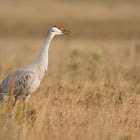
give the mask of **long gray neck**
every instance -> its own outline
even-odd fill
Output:
[[[48,56],[49,46],[51,41],[54,36],[54,34],[53,34],[48,31],[47,37],[43,47],[41,51],[40,55],[36,61],[34,62],[37,63],[38,63],[41,69],[45,69],[46,72],[48,65]]]

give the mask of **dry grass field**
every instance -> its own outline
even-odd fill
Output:
[[[107,0],[93,1],[89,0],[85,1],[64,1],[64,0],[48,2],[44,0],[38,1],[25,1],[20,2],[16,1],[1,1],[0,10],[0,82],[4,79],[6,75],[16,69],[27,65],[33,62],[38,56],[44,43],[47,31],[50,26],[57,24],[74,32],[73,37],[63,35],[55,37],[51,44],[49,52],[49,65],[47,73],[40,86],[36,92],[32,94],[27,104],[25,113],[22,109],[23,105],[21,100],[18,101],[14,109],[11,109],[11,104],[4,104],[0,103],[0,140],[12,140],[16,139],[27,140],[103,140],[140,140],[140,49],[140,3],[136,0],[129,0],[115,1]]]

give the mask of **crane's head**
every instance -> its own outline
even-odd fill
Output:
[[[66,34],[71,35],[69,34],[70,32],[73,33],[71,31],[67,30],[64,29],[56,25],[54,26],[53,26],[49,29],[49,33],[50,32],[55,35]]]

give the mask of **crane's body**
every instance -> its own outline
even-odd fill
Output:
[[[40,83],[44,76],[47,70],[48,64],[48,52],[50,43],[52,39],[55,35],[59,35],[65,33],[64,31],[68,31],[63,29],[58,26],[54,26],[49,29],[45,43],[40,54],[40,55],[36,61],[29,65],[25,67],[18,69],[11,73],[4,79],[0,85],[0,94],[2,102],[6,101],[5,100],[6,93],[8,93],[12,90],[15,100],[14,104],[12,105],[14,106],[16,102],[20,95],[22,95],[23,92],[26,93],[26,97],[24,105],[24,107],[29,98],[31,93],[33,92],[39,87]]]

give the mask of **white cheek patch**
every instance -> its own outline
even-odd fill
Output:
[[[60,30],[55,27],[52,29],[56,32],[61,32],[61,30]]]
[[[63,34],[61,30],[60,30],[55,27],[53,27],[51,31],[57,35],[62,34]]]

